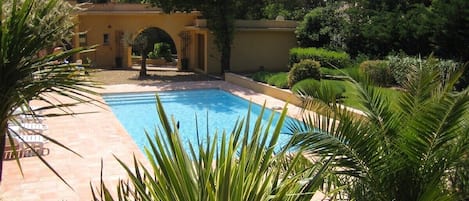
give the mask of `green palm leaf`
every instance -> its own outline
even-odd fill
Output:
[[[361,103],[364,110],[365,116],[352,115],[343,108],[330,104],[323,104],[320,113],[307,116],[302,124],[290,124],[290,132],[294,135],[292,143],[320,157],[328,157],[332,158],[331,166],[335,167],[335,171],[339,178],[342,176],[351,187],[345,190],[353,199],[362,200],[451,200],[455,198],[450,193],[454,187],[448,185],[447,178],[454,178],[454,174],[463,175],[469,175],[467,171],[460,168],[469,152],[467,144],[468,134],[469,97],[468,90],[461,92],[455,92],[451,90],[461,72],[456,72],[443,82],[439,78],[438,69],[430,66],[425,68],[421,67],[409,74],[408,81],[405,85],[407,90],[394,100],[396,107],[391,107],[391,101],[386,99],[373,87],[368,85],[366,81],[357,82],[351,79],[358,92],[357,97]],[[304,101],[321,101],[329,97],[315,97],[326,94],[321,92],[309,92],[305,89],[303,97],[311,97]],[[306,106],[313,106],[318,103],[307,103]],[[458,180],[454,179],[456,185],[463,183]],[[306,109],[315,109],[318,107],[310,107]],[[324,105],[329,108],[324,110]]]
[[[92,91],[96,84],[88,79],[86,73],[77,69],[77,64],[57,62],[78,53],[94,50],[91,48],[78,48],[65,51],[59,54],[51,54],[44,56],[39,56],[40,51],[53,47],[71,38],[74,25],[72,12],[77,8],[61,0],[36,1],[30,0],[21,1],[11,0],[0,0],[2,21],[1,19],[0,47],[0,103],[0,148],[3,155],[6,138],[10,138],[12,133],[8,130],[8,123],[17,123],[14,112],[19,110],[36,115],[39,110],[46,110],[52,108],[60,108],[63,113],[49,113],[44,116],[53,116],[75,114],[66,108],[81,103],[92,103],[96,94]],[[39,100],[47,105],[34,112],[29,105],[30,100]],[[61,179],[66,183],[40,154],[38,158]],[[44,136],[53,143],[71,151],[61,143],[48,137]],[[63,102],[59,101],[57,95],[67,98],[71,101]],[[0,167],[1,174],[2,166]]]
[[[125,189],[135,189],[135,194],[118,193],[117,200],[126,200],[130,199],[141,200],[276,200],[310,200],[314,192],[320,187],[322,175],[326,174],[328,162],[317,164],[314,168],[306,170],[301,167],[314,165],[298,150],[295,154],[289,152],[289,146],[279,148],[277,144],[283,122],[286,116],[286,110],[283,111],[278,121],[274,123],[272,115],[264,126],[262,122],[262,115],[260,115],[253,127],[248,126],[250,115],[247,115],[246,122],[242,119],[237,122],[235,127],[230,133],[222,132],[222,138],[218,140],[217,133],[210,137],[207,133],[207,142],[199,143],[195,146],[190,145],[189,151],[185,149],[174,119],[170,125],[159,99],[157,97],[157,106],[163,130],[157,129],[153,139],[147,135],[150,145],[145,150],[150,163],[149,169],[140,164],[135,164],[135,168],[132,172],[129,166],[119,161],[129,174],[130,184],[118,187],[118,192],[125,192]],[[98,194],[106,189],[101,187],[94,194],[95,200],[115,200]],[[272,132],[268,129],[272,123],[276,125]]]

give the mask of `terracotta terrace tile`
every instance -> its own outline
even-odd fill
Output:
[[[72,201],[91,200],[90,182],[96,185],[100,180],[101,159],[104,164],[104,181],[111,185],[127,175],[115,159],[113,155],[130,164],[134,153],[139,160],[147,161],[144,156],[116,118],[108,106],[102,104],[102,108],[87,104],[83,104],[72,108],[76,112],[94,112],[72,116],[50,117],[45,122],[49,128],[45,133],[81,155],[81,157],[49,142],[45,146],[50,149],[50,154],[44,157],[59,174],[72,186],[73,190],[66,185],[55,175],[36,157],[20,158],[24,176],[22,177],[16,162],[12,160],[4,162],[3,179],[0,186],[0,199],[10,201],[19,200],[23,201],[52,200],[63,200]],[[157,91],[202,88],[220,88],[259,104],[263,104],[267,99],[267,107],[271,108],[284,105],[284,102],[222,81],[206,81],[204,82],[188,82],[166,83],[145,86],[133,84],[109,85],[98,91],[102,93]],[[290,116],[299,115],[299,109],[291,105],[289,108]]]

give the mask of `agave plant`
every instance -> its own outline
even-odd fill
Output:
[[[207,132],[207,142],[198,142],[196,146],[189,145],[189,150],[185,149],[174,119],[170,122],[166,116],[159,98],[157,96],[157,109],[163,129],[156,129],[154,137],[147,135],[150,145],[144,149],[151,166],[147,167],[134,159],[134,169],[119,160],[121,164],[128,174],[129,180],[122,180],[117,188],[117,195],[114,199],[109,190],[102,181],[100,187],[94,190],[92,185],[94,200],[225,200],[311,200],[312,195],[320,186],[323,176],[327,170],[327,162],[314,164],[302,154],[301,150],[291,151],[288,145],[282,148],[278,147],[277,143],[287,110],[283,111],[273,131],[269,130],[270,125],[274,123],[272,115],[266,125],[262,125],[262,111],[254,126],[250,127],[249,123],[250,114],[246,115],[247,121],[241,120],[237,122],[235,128],[228,134],[223,132],[219,141],[216,133],[210,137]],[[314,167],[306,171],[305,167]]]
[[[469,89],[459,92],[453,91],[454,84],[463,71],[454,72],[445,82],[440,81],[438,71],[434,68],[426,68],[416,67],[408,76],[405,85],[406,90],[398,97],[393,97],[390,101],[373,86],[351,79],[358,91],[357,98],[364,109],[364,115],[358,115],[337,104],[333,97],[328,95],[328,88],[324,86],[320,91],[313,92],[305,89],[300,93],[308,109],[320,109],[322,115],[312,114],[302,123],[294,123],[289,125],[290,132],[297,134],[293,140],[293,144],[319,156],[331,157],[331,165],[335,173],[348,187],[345,191],[352,200],[395,200],[399,201],[422,200],[464,200],[469,198],[467,184],[469,169],[467,169],[469,148]]]
[[[85,78],[86,74],[78,71],[75,64],[60,62],[74,54],[91,50],[87,48],[79,48],[48,55],[40,55],[40,51],[53,47],[63,41],[69,40],[72,35],[74,7],[67,2],[60,0],[37,1],[31,0],[0,0],[1,13],[0,52],[0,149],[2,156],[7,142],[14,147],[13,138],[14,131],[7,128],[9,124],[18,123],[15,117],[17,111],[38,116],[38,111],[53,108],[62,108],[63,113],[57,115],[74,113],[63,108],[79,103],[92,101],[90,94],[94,94],[90,87],[95,86]],[[30,100],[38,100],[43,102],[45,106],[34,110],[29,105]],[[53,94],[70,98],[73,102],[61,103]],[[67,149],[64,145],[46,136],[42,136],[50,141]],[[43,162],[60,177],[44,159],[41,155],[36,153]],[[2,169],[3,157],[0,160],[0,176]],[[17,159],[20,170],[21,165]]]

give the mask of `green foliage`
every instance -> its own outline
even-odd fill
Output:
[[[57,107],[63,113],[49,114],[45,116],[69,115],[74,113],[66,108],[80,103],[93,101],[92,94],[97,95],[92,90],[95,84],[88,79],[86,74],[76,68],[78,64],[57,62],[81,52],[92,51],[87,48],[79,48],[39,57],[39,52],[55,46],[61,41],[71,39],[73,35],[71,31],[74,27],[74,13],[78,9],[65,1],[59,0],[40,1],[28,0],[21,1],[11,0],[4,0],[0,3],[1,11],[0,53],[0,148],[3,155],[6,142],[13,146],[14,131],[7,128],[9,124],[19,124],[14,113],[18,110],[38,116],[37,112]],[[41,155],[36,153],[37,157],[63,181],[66,182],[50,165]],[[33,100],[40,101],[45,105],[33,111],[28,103]],[[44,138],[57,145],[71,151],[71,150],[48,136],[43,135]],[[0,160],[0,175],[2,171],[3,156]],[[71,101],[63,102],[57,101],[66,99]],[[16,160],[21,169],[21,165],[19,160]]]
[[[153,59],[162,58],[163,58],[168,62],[172,61],[170,44],[161,42],[162,43],[156,43],[155,42],[153,51],[148,54],[148,57]]]
[[[469,36],[467,31],[469,22],[469,2],[464,0],[408,1],[404,0],[400,1],[369,1],[365,1],[358,1],[352,6],[343,7],[338,10],[343,10],[344,15],[338,15],[337,20],[341,26],[335,27],[346,45],[345,49],[350,55],[355,56],[362,53],[366,53],[373,58],[382,58],[392,52],[402,51],[409,55],[427,55],[433,53],[440,58],[451,59],[464,62],[468,60],[468,49],[464,47],[469,46]]]
[[[347,53],[343,52],[333,51],[321,48],[291,48],[289,55],[289,62],[290,66],[301,61],[301,60],[308,59],[314,60],[320,62],[321,66],[333,68],[343,68],[348,66],[351,62],[350,57]]]
[[[137,35],[133,41],[129,41],[127,42],[131,45],[133,50],[137,55],[141,55],[142,51],[147,54],[155,50],[155,48],[154,44],[159,43],[166,43],[170,48],[170,52],[175,52],[175,46],[173,41],[170,35],[163,30],[158,28],[151,27],[151,28],[144,29],[144,30]]]
[[[267,80],[275,73],[263,71],[259,71],[259,72],[254,73],[251,77],[254,81],[263,82],[263,83],[267,83]]]
[[[314,93],[321,90],[320,89],[325,82],[326,83],[325,79],[320,81],[315,79],[304,79],[295,84],[292,88],[292,92],[299,94],[310,93]],[[344,96],[345,90],[345,86],[339,82],[331,86],[331,91],[332,95],[342,102],[342,100]]]
[[[360,71],[366,75],[367,75],[370,80],[375,84],[379,85],[380,86],[389,86],[393,84],[394,82],[393,76],[390,69],[387,61],[381,60],[367,60],[369,61],[365,61],[360,64]]]
[[[289,87],[293,87],[296,83],[304,79],[311,78],[319,80],[321,79],[320,64],[319,62],[313,60],[307,59],[305,59],[300,61],[300,62],[293,65],[288,74],[288,85]]]
[[[396,82],[401,86],[409,79],[408,76],[410,72],[415,71],[419,68],[427,70],[433,70],[434,67],[437,72],[439,76],[438,78],[440,82],[447,82],[450,77],[449,75],[453,73],[462,69],[463,65],[459,63],[455,62],[451,60],[445,60],[435,59],[430,56],[430,59],[424,60],[420,58],[415,57],[399,56],[388,56],[387,59],[392,74]]]
[[[469,61],[469,37],[469,15],[469,2],[465,0],[434,0],[432,3],[431,9],[435,16],[431,19],[435,25],[431,28],[434,32],[431,37],[431,40],[435,46],[435,54],[443,58],[449,58],[465,62]]]
[[[279,88],[287,89],[289,87],[288,82],[288,73],[284,72],[279,72],[281,73],[276,73],[271,76],[267,81],[268,84],[275,86]]]
[[[322,47],[329,44],[330,40],[329,36],[325,33],[321,32],[323,20],[322,14],[324,13],[324,8],[319,7],[310,11],[304,18],[302,22],[300,22],[295,32],[298,42],[301,47]]]
[[[185,11],[190,12],[194,10],[200,11],[205,19],[207,19],[207,28],[211,31],[214,36],[214,41],[221,55],[220,62],[221,72],[230,69],[231,47],[234,35],[234,23],[236,14],[237,4],[238,2],[234,0],[219,0],[215,1],[195,0],[191,1],[177,0],[168,1],[164,0],[148,0],[148,2],[157,7],[162,8],[164,12],[169,13],[180,11]]]
[[[319,160],[317,163],[313,163],[302,154],[301,149],[291,154],[288,145],[282,148],[278,147],[278,140],[286,115],[286,109],[282,111],[278,120],[274,121],[272,114],[265,125],[261,124],[264,108],[261,112],[254,125],[250,125],[250,114],[244,119],[239,120],[231,132],[215,133],[211,137],[207,132],[207,142],[199,142],[194,146],[190,145],[190,150],[185,149],[178,130],[174,119],[170,122],[165,113],[161,102],[157,96],[157,110],[163,129],[155,129],[154,137],[147,136],[150,145],[144,149],[149,160],[150,166],[145,166],[135,160],[132,165],[125,164],[118,158],[119,162],[126,171],[129,177],[128,181],[121,180],[117,187],[117,199],[113,198],[105,184],[101,183],[96,190],[92,188],[94,200],[189,200],[223,201],[228,200],[251,200],[255,201],[270,200],[311,200],[313,192],[319,189],[323,179],[327,172],[328,161]],[[270,125],[275,125],[275,130],[269,130]],[[314,168],[305,170],[309,165]],[[134,165],[134,169],[129,168]]]
[[[266,83],[270,85],[285,89],[288,88],[288,73],[284,72],[275,73],[271,72],[260,71],[255,73],[250,77],[255,81]]]
[[[282,16],[286,19],[299,21],[302,20],[305,15],[312,9],[320,6],[324,6],[325,2],[321,1],[296,0],[265,0],[264,3],[265,4],[262,10],[265,18],[273,20],[278,16]]]
[[[325,77],[323,76],[340,76],[344,74],[340,71],[341,70],[328,68],[322,67],[321,66],[320,71],[323,78]]]
[[[301,47],[323,47],[331,49],[341,49],[345,48],[345,45],[341,31],[343,24],[344,13],[339,9],[341,3],[331,3],[324,7],[318,7],[310,11],[299,24],[295,32],[298,42]]]
[[[344,79],[344,76],[349,75],[353,77],[357,77],[355,76],[359,74],[359,68],[354,66],[351,66],[346,68],[340,69],[334,69],[322,67],[320,69],[321,74],[322,78],[329,79],[340,79],[338,80]]]
[[[401,95],[389,99],[377,88],[351,80],[357,91],[357,98],[365,115],[358,115],[337,104],[337,100],[327,95],[328,87],[322,87],[315,92],[301,94],[305,103],[306,110],[322,111],[321,115],[309,114],[309,118],[302,123],[290,125],[291,133],[297,133],[292,142],[299,147],[304,148],[313,154],[332,157],[335,173],[348,183],[348,188],[343,190],[351,200],[457,200],[456,196],[462,195],[465,200],[468,196],[461,193],[449,179],[469,174],[469,169],[461,170],[467,164],[469,129],[467,119],[469,115],[469,91],[456,92],[451,90],[461,71],[450,73],[450,79],[444,82],[439,78],[440,74],[435,62],[430,59],[427,63],[434,65],[426,69],[422,68],[416,68],[409,72],[409,79],[403,84],[407,90],[401,92]],[[465,183],[459,180],[458,184]]]

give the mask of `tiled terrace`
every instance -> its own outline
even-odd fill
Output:
[[[99,184],[102,159],[104,166],[103,177],[106,183],[112,184],[127,175],[115,159],[114,155],[129,164],[132,160],[132,154],[136,155],[137,159],[145,161],[145,158],[131,138],[126,132],[107,105],[102,105],[98,107],[91,105],[81,105],[73,108],[73,112],[94,112],[73,116],[67,116],[48,118],[45,123],[50,127],[45,133],[81,155],[81,157],[50,142],[46,144],[51,153],[44,157],[73,188],[73,191],[63,183],[36,157],[22,158],[20,159],[24,174],[23,178],[15,161],[4,161],[3,179],[0,186],[0,200],[12,201],[17,200],[25,201],[34,200],[65,200],[70,201],[91,200],[90,182]],[[158,83],[151,85],[125,84],[113,85],[106,85],[103,89],[99,89],[100,93],[134,92],[202,88],[220,88],[257,103],[263,104],[265,100],[268,108],[284,106],[285,102],[221,81]],[[299,108],[289,105],[289,115],[299,115]]]

